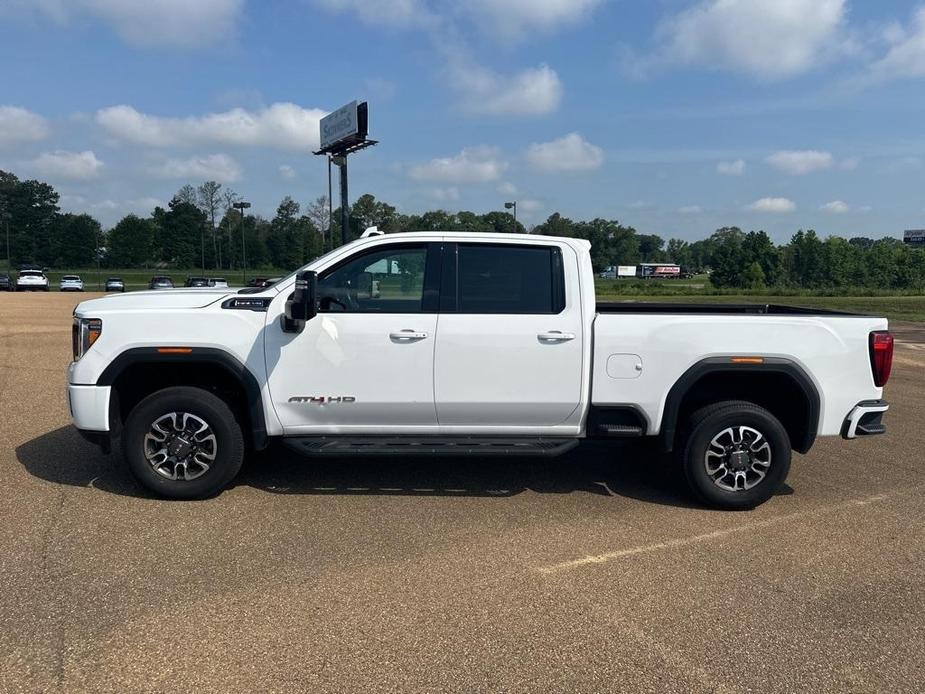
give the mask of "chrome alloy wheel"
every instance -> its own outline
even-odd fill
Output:
[[[722,429],[710,442],[704,458],[704,466],[708,475],[718,487],[727,491],[742,491],[752,489],[764,479],[771,465],[771,447],[765,436],[759,430],[746,426],[735,426]]]
[[[217,439],[208,423],[196,415],[184,412],[171,412],[160,417],[152,423],[143,443],[145,458],[156,472],[167,479],[192,481],[208,472],[217,455]]]

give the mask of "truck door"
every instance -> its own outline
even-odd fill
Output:
[[[433,391],[433,355],[437,322],[440,243],[396,243],[371,247],[321,272],[318,278],[319,315],[307,322],[302,333],[283,333],[278,320],[267,322],[266,349],[269,391],[286,434],[348,433],[411,433],[431,431],[436,425]]]
[[[439,426],[468,429],[526,427],[548,427],[564,423],[577,409],[581,396],[583,340],[581,306],[577,293],[578,261],[569,246],[486,243],[447,244],[444,255],[441,309],[435,356],[435,396]]]

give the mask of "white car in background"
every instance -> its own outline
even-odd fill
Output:
[[[214,277],[216,278],[208,278],[208,286],[215,288],[228,288],[229,286],[227,280],[224,278]]]
[[[76,275],[63,275],[60,281],[59,289],[61,292],[70,291],[75,291],[84,292],[84,284],[81,278]]]
[[[21,270],[18,275],[16,283],[16,291],[49,291],[49,281],[42,270]]]

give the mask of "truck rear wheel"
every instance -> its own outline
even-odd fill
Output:
[[[236,476],[243,462],[244,444],[241,429],[232,411],[224,401],[205,390],[189,387],[171,387],[156,392],[142,400],[130,413],[122,433],[123,455],[132,473],[145,488],[161,496],[178,499],[199,499],[209,497],[219,492]]]
[[[780,421],[764,408],[746,401],[724,401],[700,409],[691,416],[684,441],[680,448],[682,465],[690,489],[700,500],[713,507],[731,510],[750,509],[768,500],[782,485],[789,471],[791,455],[791,446],[788,434]]]

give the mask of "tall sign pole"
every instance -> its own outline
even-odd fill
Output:
[[[320,149],[313,154],[324,155],[328,158],[329,172],[329,205],[331,194],[330,164],[336,164],[340,170],[341,224],[341,244],[346,244],[349,239],[350,217],[349,205],[347,155],[376,144],[377,141],[368,139],[368,107],[366,102],[353,101],[322,118],[320,122]]]

